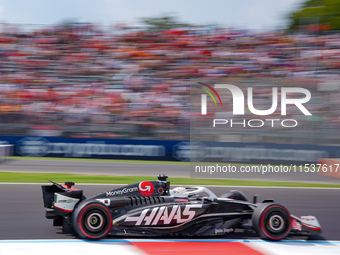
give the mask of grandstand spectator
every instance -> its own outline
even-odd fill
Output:
[[[339,84],[326,85],[339,78],[340,35],[288,34],[280,32],[254,33],[229,29],[187,29],[159,32],[128,32],[124,34],[115,34],[110,31],[104,31],[92,24],[86,23],[67,27],[55,26],[28,32],[24,32],[19,29],[4,29],[0,36],[0,70],[2,78],[0,86],[0,134],[8,133],[9,124],[13,127],[10,134],[28,134],[31,126],[57,126],[63,135],[72,136],[130,138],[143,137],[157,139],[187,139],[190,84],[202,81],[210,84],[223,83],[251,84],[256,88],[256,102],[267,110],[271,102],[267,100],[270,91],[266,86],[275,84],[307,87],[314,92],[313,97],[328,102],[325,104],[313,103],[313,109],[330,122],[321,126],[332,128],[340,124],[332,109],[339,104],[334,100],[329,100],[328,95],[320,88],[331,87],[327,90],[339,91]],[[314,120],[303,119],[302,121],[313,123]]]

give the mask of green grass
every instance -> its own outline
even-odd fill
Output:
[[[149,164],[163,164],[182,165],[190,165],[190,162],[167,161],[157,161],[137,160],[127,160],[111,159],[107,159],[79,158],[67,158],[47,157],[26,157],[12,156],[14,157],[10,157],[10,159],[22,159],[27,160],[25,159],[32,160],[49,160],[68,161],[83,161],[102,162],[106,162],[125,163],[131,163],[142,164],[140,163]]]
[[[52,179],[54,181],[62,183],[66,181],[72,181],[76,183],[87,183],[110,184],[126,184],[143,181],[144,180],[157,180],[156,176],[114,176],[92,175],[67,174],[63,173],[32,173],[10,172],[0,172],[0,183],[48,183],[48,179]],[[171,184],[178,185],[210,185],[233,186],[256,186],[279,187],[299,187],[340,188],[340,184],[307,183],[303,182],[283,182],[263,181],[224,179],[204,179],[182,178],[170,178]],[[162,164],[185,165],[190,165],[190,162],[157,161],[125,160],[97,159],[71,158],[27,157],[11,157],[14,159],[45,160],[76,161],[83,161],[106,162],[121,163],[144,164]],[[247,165],[254,165],[250,164],[231,163],[230,165],[236,166]],[[205,162],[202,164],[209,164],[209,162]],[[220,165],[227,164],[229,163],[223,163]]]
[[[82,158],[68,158],[46,157],[26,157],[12,156],[14,157],[10,157],[10,159],[37,160],[44,160],[71,161],[75,161],[96,162],[100,162],[121,163],[143,164],[155,164],[182,165],[188,165],[192,164],[194,165],[198,163],[201,165],[210,165],[216,162],[191,162],[169,161],[158,161],[136,160],[132,160],[110,159],[104,159]],[[219,162],[218,164],[222,166],[225,165],[229,165],[238,167],[243,166],[247,166],[258,165],[260,164],[238,163]],[[275,166],[277,165],[273,165],[271,166]]]
[[[157,177],[143,176],[111,176],[89,175],[70,174],[58,173],[30,173],[8,172],[0,172],[0,183],[48,183],[48,178],[56,182],[63,183],[66,181],[72,181],[76,183],[87,183],[110,184],[126,184],[148,180],[157,180]],[[257,186],[280,187],[305,187],[340,188],[340,184],[305,183],[293,182],[271,182],[261,181],[239,180],[215,179],[202,179],[180,178],[169,178],[172,185],[210,185],[233,186]]]

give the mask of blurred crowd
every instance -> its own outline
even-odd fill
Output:
[[[255,102],[260,108],[267,109],[271,106],[271,86],[295,86],[307,88],[312,92],[312,99],[308,107],[314,116],[301,120],[311,124],[311,130],[337,130],[340,125],[337,94],[339,90],[340,64],[340,34],[322,34],[305,32],[290,34],[283,32],[265,32],[259,33],[229,29],[201,27],[197,28],[185,28],[160,32],[155,32],[118,28],[104,29],[94,24],[86,23],[69,26],[53,26],[35,30],[25,31],[19,27],[3,24],[0,36],[0,135],[52,135],[74,137],[96,137],[146,139],[189,140],[190,109],[190,88],[199,81],[209,84],[226,83],[247,87],[253,86],[257,98]]]

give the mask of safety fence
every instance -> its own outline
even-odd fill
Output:
[[[286,165],[297,164],[317,164],[319,159],[332,159],[340,158],[340,146],[320,146],[314,145],[292,144],[258,143],[244,143],[188,141],[152,140],[105,139],[83,138],[49,137],[31,136],[0,136],[0,158],[4,159],[11,155],[15,156],[32,157],[89,158],[106,159],[141,160],[168,161],[219,162],[257,164],[282,164]]]
[[[0,162],[2,162],[9,159],[13,154],[13,145],[5,144],[0,144]]]

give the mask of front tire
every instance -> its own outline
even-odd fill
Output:
[[[259,205],[255,210],[252,216],[252,223],[253,227],[260,237],[267,240],[277,241],[282,239],[286,237],[289,233],[291,229],[291,220],[290,215],[287,209],[281,205],[277,204],[269,203],[271,204],[265,203]]]
[[[86,202],[80,204],[76,209],[73,214],[72,221],[72,225],[76,233],[83,238],[88,239],[95,240],[103,238],[108,234],[112,226],[112,220],[110,211],[108,207],[101,203],[95,202]]]

